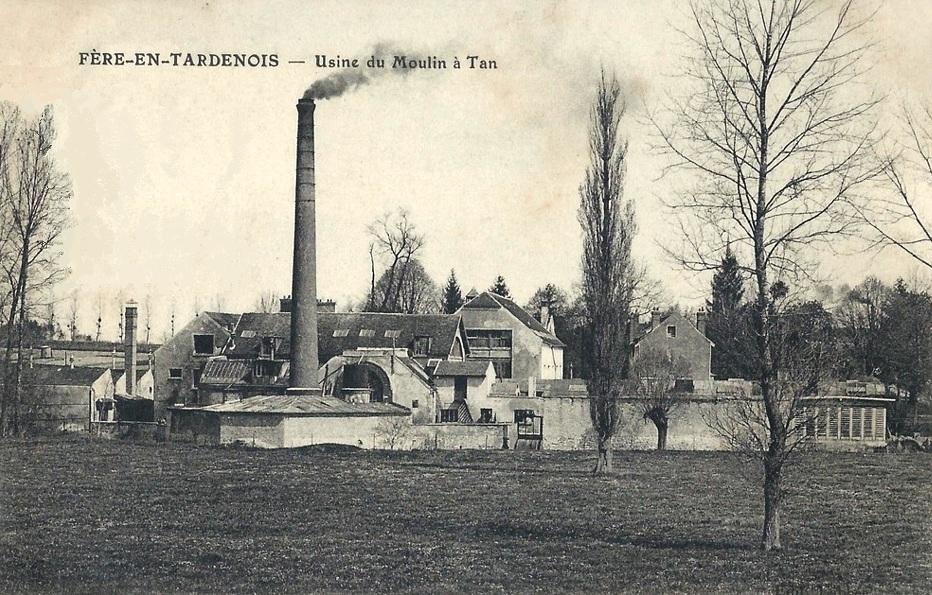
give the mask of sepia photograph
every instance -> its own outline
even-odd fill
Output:
[[[0,272],[0,593],[927,593],[932,590],[932,2],[928,0],[414,0],[0,0]]]

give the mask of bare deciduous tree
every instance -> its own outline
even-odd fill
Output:
[[[411,435],[412,430],[412,426],[410,418],[406,416],[387,416],[376,426],[375,431],[376,436],[381,439],[382,443],[391,450],[400,445]]]
[[[591,364],[588,385],[591,422],[596,435],[598,457],[593,473],[612,472],[612,441],[619,428],[622,410],[620,401],[628,360],[628,347],[625,333],[636,283],[636,272],[631,253],[631,245],[635,230],[633,201],[623,199],[627,150],[627,142],[622,138],[619,127],[626,105],[617,79],[603,72],[590,116],[589,139],[590,162],[581,188],[578,218],[583,230],[583,243],[581,301],[584,307],[588,329],[583,346],[584,355]]]
[[[72,193],[70,181],[58,168],[51,153],[56,135],[51,106],[46,107],[34,120],[23,119],[18,109],[5,105],[0,112],[4,120],[0,127],[0,143],[5,145],[0,161],[0,202],[9,220],[8,255],[4,260],[4,276],[10,287],[10,298],[8,303],[6,350],[3,365],[4,388],[0,405],[0,433],[21,431],[20,414],[24,342],[26,326],[38,295],[51,295],[51,289],[68,271],[59,265],[60,249],[60,236],[65,227]]]
[[[366,306],[366,311],[391,312],[404,312],[412,309],[412,303],[426,290],[421,281],[429,279],[416,257],[426,241],[424,235],[418,232],[405,209],[399,208],[396,214],[388,213],[371,224],[367,229],[371,238],[370,247],[371,284]],[[382,258],[386,264],[381,276],[376,276],[376,257]],[[432,287],[435,294],[437,287]]]
[[[675,390],[677,380],[689,377],[690,371],[689,363],[685,358],[654,348],[643,349],[634,357],[629,374],[628,383],[631,391],[637,396],[643,419],[653,422],[657,430],[657,450],[665,450],[670,417],[681,402],[683,395]]]
[[[866,48],[855,35],[868,19],[856,17],[852,1],[844,2],[836,14],[814,0],[730,0],[720,4],[691,4],[691,29],[683,35],[695,50],[677,95],[669,97],[664,109],[652,116],[659,139],[657,148],[672,159],[667,174],[684,184],[672,192],[668,205],[677,217],[684,244],[674,253],[683,265],[695,269],[713,269],[729,243],[754,281],[755,362],[767,432],[755,436],[763,441],[764,511],[762,546],[765,550],[780,549],[781,476],[789,448],[787,430],[796,402],[778,380],[782,372],[771,339],[774,312],[770,288],[775,279],[806,277],[805,248],[824,245],[856,230],[860,220],[852,206],[860,201],[859,191],[879,174],[873,154],[876,98],[865,95],[857,84],[865,65]]]
[[[256,299],[254,303],[254,308],[256,312],[269,313],[278,312],[279,310],[280,304],[276,293],[272,291],[263,291]]]
[[[77,332],[78,315],[79,305],[79,294],[78,290],[73,290],[69,298],[69,314],[68,325],[69,337],[72,342],[76,340]]]
[[[101,335],[103,318],[102,317],[104,309],[104,299],[102,293],[98,292],[97,296],[96,305],[96,323],[95,342],[99,342]]]
[[[152,308],[153,306],[151,294],[146,294],[143,301],[143,320],[145,327],[145,344],[150,345],[150,339],[152,316]]]
[[[875,232],[877,243],[882,246],[890,246],[898,248],[926,267],[932,269],[932,227],[929,201],[922,198],[932,185],[932,109],[927,105],[913,108],[904,106],[901,113],[902,124],[894,155],[888,156],[884,161],[884,180],[890,193],[890,197],[874,200],[872,205],[863,207],[861,213],[866,224]]]

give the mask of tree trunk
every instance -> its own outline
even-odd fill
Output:
[[[613,462],[612,441],[611,437],[600,437],[598,439],[598,455],[596,464],[593,470],[594,475],[613,473]]]
[[[782,494],[780,484],[780,469],[767,462],[765,466],[764,491],[764,521],[762,537],[762,550],[767,551],[778,550],[782,549],[780,534],[780,511],[782,500]]]
[[[666,449],[668,429],[668,421],[665,419],[661,421],[655,421],[655,425],[657,429],[657,450],[662,451]]]

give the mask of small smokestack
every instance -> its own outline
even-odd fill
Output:
[[[708,314],[704,307],[700,307],[696,314],[696,326],[700,333],[706,336]]]
[[[125,371],[126,394],[131,396],[135,395],[136,374],[137,362],[137,346],[136,341],[137,319],[137,307],[135,302],[130,302],[125,308],[124,373]]]
[[[291,296],[286,296],[279,299],[280,312],[284,313],[288,313],[292,312],[292,300]]]
[[[659,307],[655,307],[651,309],[651,319],[650,326],[651,330],[655,328],[660,324],[661,316],[661,312]]]
[[[319,391],[318,369],[316,271],[315,165],[314,148],[314,118],[315,102],[309,98],[301,98],[297,104],[298,118],[297,139],[292,297],[291,328],[290,387],[293,391]]]

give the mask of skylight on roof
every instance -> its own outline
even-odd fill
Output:
[[[335,329],[333,332],[333,337],[344,337],[348,336],[349,330],[350,329]]]
[[[252,338],[256,336],[256,332],[253,330],[243,330],[241,334],[242,338]]]
[[[376,332],[372,329],[365,329],[365,328],[360,330],[359,335],[361,337],[374,337]]]
[[[394,330],[386,330],[383,335],[387,338],[399,338],[401,334],[401,331],[397,329],[392,329]]]

